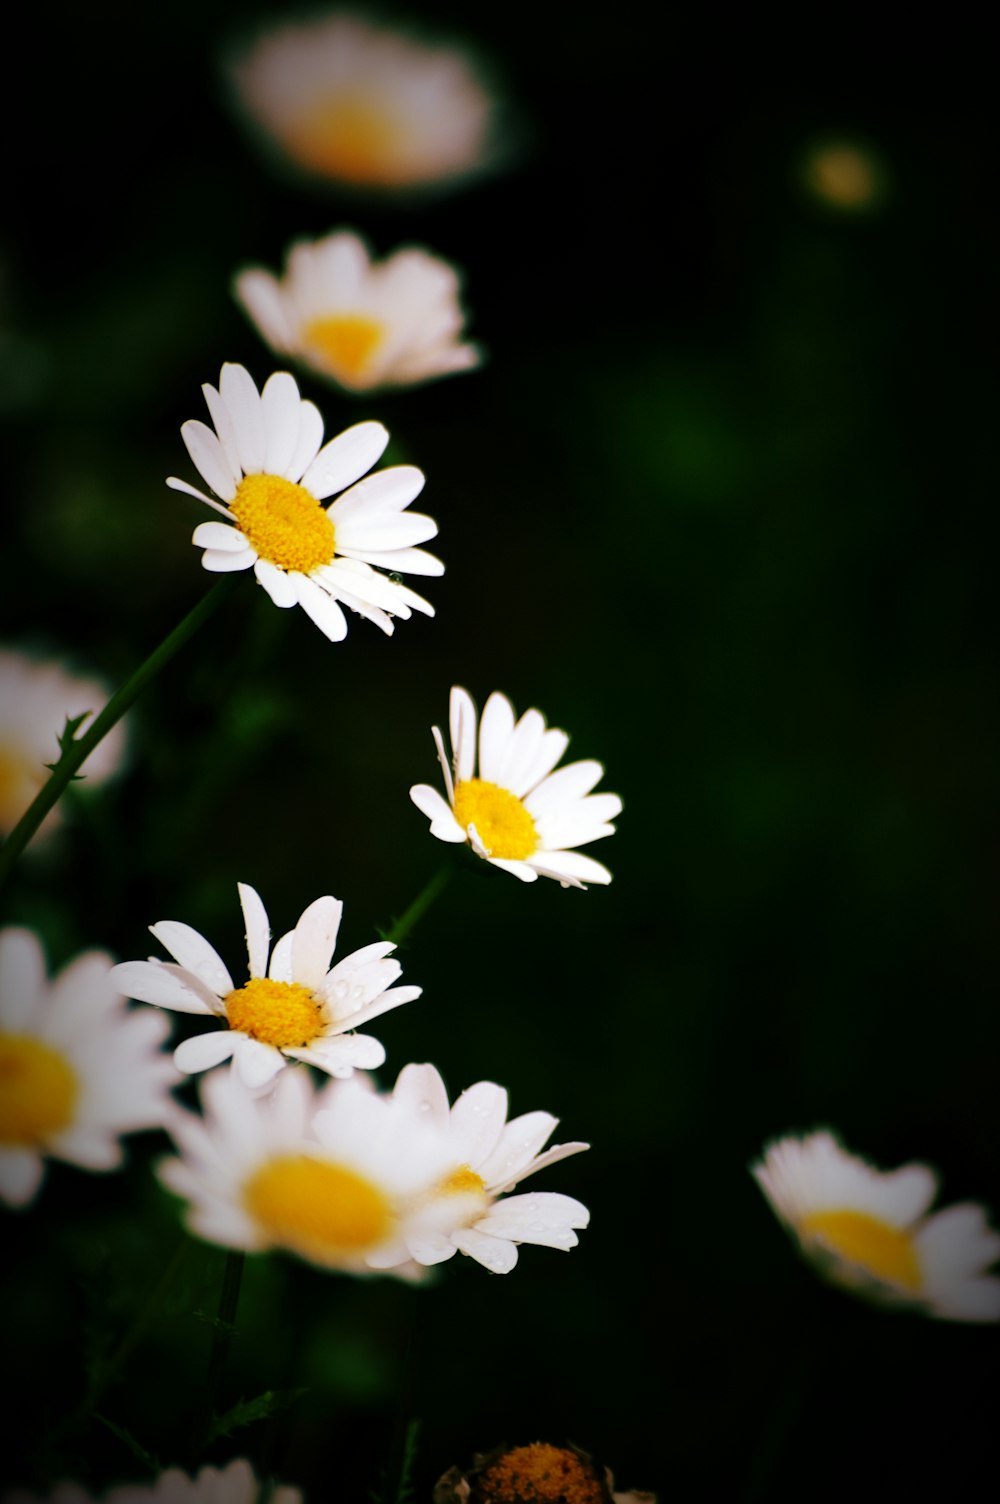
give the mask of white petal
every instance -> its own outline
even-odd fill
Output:
[[[39,942],[34,933],[25,928],[11,927],[0,933],[0,1018],[14,1032],[38,1013],[46,988],[46,972],[44,956]]]
[[[460,781],[470,780],[474,775],[477,728],[477,714],[475,705],[467,691],[458,685],[451,689],[449,708],[450,736],[453,752],[453,761],[457,778]]]
[[[292,982],[292,952],[294,937],[294,932],[288,932],[279,939],[274,946],[271,957],[269,975],[271,979],[279,981]]]
[[[226,552],[238,552],[248,547],[248,540],[235,525],[212,521],[208,521],[197,525],[192,535],[192,543],[201,548]]]
[[[264,436],[259,393],[247,370],[242,365],[227,363],[222,368],[219,387],[220,395],[232,420],[241,468],[246,473],[260,473],[264,468]]]
[[[292,960],[292,972],[294,981],[313,990],[323,981],[330,966],[343,911],[342,902],[326,894],[308,906],[301,916],[294,932]]]
[[[242,469],[235,427],[228,409],[215,388],[206,383],[201,387],[231,475],[237,487],[242,477]]]
[[[383,453],[389,438],[387,430],[378,422],[365,422],[353,426],[328,442],[319,452],[302,477],[301,484],[320,501],[345,489],[367,472]]]
[[[336,602],[307,577],[299,573],[293,573],[288,577],[293,581],[300,605],[329,640],[334,642],[343,640],[347,634],[347,623],[342,610]]]
[[[322,443],[324,427],[321,414],[312,402],[305,400],[300,403],[299,418],[299,437],[295,451],[284,473],[289,480],[299,482],[306,469],[311,465],[317,454]]]
[[[207,550],[203,553],[201,561],[203,568],[211,572],[237,572],[252,568],[257,558],[256,551],[250,547],[246,547],[240,552],[224,552],[216,550]]]
[[[534,882],[537,878],[538,874],[533,865],[527,862],[508,859],[486,857],[490,864],[513,875],[523,882]]]
[[[173,1060],[177,1069],[187,1074],[195,1074],[214,1067],[233,1056],[236,1045],[236,1036],[232,1030],[226,1028],[187,1039],[177,1046],[173,1054]]]
[[[419,1118],[425,1118],[429,1123],[447,1124],[450,1110],[447,1092],[442,1077],[432,1064],[411,1064],[404,1067],[397,1078],[393,1091],[393,1097],[402,1103]]]
[[[508,759],[514,732],[514,712],[510,701],[501,692],[493,692],[487,699],[480,722],[479,735],[479,769],[480,777],[490,782],[499,783]]]
[[[387,521],[400,512],[421,493],[426,479],[418,468],[408,465],[389,467],[361,480],[337,499],[327,510],[337,528],[343,527],[349,522],[377,519]]]
[[[287,1064],[280,1051],[274,1047],[246,1037],[234,1031],[235,1048],[233,1058],[233,1067],[245,1085],[255,1090],[270,1082]]]
[[[571,886],[583,886],[587,883],[606,885],[612,881],[612,874],[605,866],[575,851],[565,852],[541,851],[527,860],[541,875],[550,876]]]
[[[224,963],[210,943],[197,931],[187,924],[176,921],[161,921],[149,927],[152,934],[170,953],[181,966],[193,972],[219,997],[224,997],[234,989],[234,984]]]
[[[224,451],[216,433],[199,420],[189,420],[181,426],[181,434],[191,459],[208,486],[222,499],[228,502],[234,499],[237,488]]]
[[[468,1088],[459,1097],[451,1111],[450,1130],[452,1140],[462,1160],[476,1167],[493,1151],[501,1135],[506,1118],[508,1097],[506,1090],[494,1083],[484,1080]]]
[[[298,604],[298,596],[294,585],[286,573],[269,561],[258,558],[254,565],[255,574],[258,582],[266,591],[274,604],[279,608],[287,609]]]
[[[417,785],[410,788],[410,796],[415,805],[431,820],[431,834],[444,841],[454,843],[464,843],[467,839],[466,833],[456,820],[450,807],[437,790],[427,785]]]
[[[261,393],[261,411],[264,430],[264,468],[268,474],[283,476],[297,451],[299,434],[299,390],[294,378],[286,370],[270,375]]]
[[[452,1240],[460,1251],[475,1259],[492,1273],[506,1273],[511,1271],[517,1263],[518,1251],[514,1243],[497,1237],[491,1237],[472,1227],[459,1230],[452,1234]]]
[[[233,515],[226,506],[179,478],[171,476],[166,478],[166,485],[170,488],[196,498],[231,520]]]
[[[249,885],[238,882],[238,892],[245,925],[245,936],[248,950],[249,976],[253,979],[264,978],[267,973],[268,952],[270,941],[270,927],[266,910],[256,890]]]
[[[194,975],[155,961],[124,962],[112,968],[112,981],[124,996],[176,1011],[198,1014],[214,1014],[219,1006],[218,998],[212,993],[214,1007],[210,1006],[201,992],[195,990],[199,980]]]
[[[25,1206],[34,1198],[41,1184],[45,1169],[44,1156],[32,1149],[0,1148],[0,1196],[8,1205],[18,1208]]]
[[[588,794],[603,774],[603,765],[593,760],[582,760],[562,767],[540,783],[525,800],[526,807],[533,816],[546,815],[573,803]]]

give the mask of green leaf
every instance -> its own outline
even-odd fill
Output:
[[[151,1473],[157,1474],[163,1470],[157,1458],[147,1451],[130,1432],[127,1428],[98,1413],[94,1417],[105,1426],[124,1444],[131,1454],[145,1466]]]
[[[222,1436],[229,1436],[232,1431],[259,1421],[292,1404],[307,1391],[304,1387],[280,1390],[269,1390],[250,1400],[241,1400],[222,1415],[213,1418],[208,1434],[208,1440],[213,1441]]]
[[[373,1504],[413,1504],[416,1498],[413,1475],[417,1454],[421,1421],[420,1417],[414,1417],[407,1424],[397,1458],[393,1460],[383,1474],[381,1487],[377,1490],[371,1490],[369,1496]]]

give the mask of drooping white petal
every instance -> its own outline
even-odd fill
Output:
[[[508,1273],[515,1267],[518,1259],[518,1250],[515,1243],[498,1236],[490,1236],[474,1228],[465,1228],[452,1233],[452,1240],[457,1248],[494,1273]]]
[[[287,574],[269,561],[258,558],[253,566],[258,583],[265,589],[274,604],[279,608],[288,609],[298,604],[298,596],[294,585]]]
[[[311,580],[301,573],[291,573],[288,578],[293,581],[300,605],[329,640],[340,641],[347,636],[347,623],[340,606]]]

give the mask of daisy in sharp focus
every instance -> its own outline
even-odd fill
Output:
[[[479,1082],[462,1093],[451,1108],[443,1080],[433,1065],[411,1064],[399,1074],[392,1099],[410,1113],[415,1121],[439,1131],[447,1145],[449,1162],[446,1172],[426,1187],[419,1200],[426,1224],[401,1228],[399,1240],[369,1261],[386,1268],[412,1260],[421,1265],[435,1265],[461,1251],[495,1273],[508,1273],[517,1263],[519,1243],[532,1243],[567,1251],[579,1243],[575,1230],[589,1225],[589,1210],[578,1201],[560,1193],[538,1192],[506,1196],[520,1181],[550,1165],[590,1147],[579,1141],[543,1149],[559,1120],[540,1110],[507,1121],[507,1091],[492,1082]]]
[[[227,518],[198,525],[191,540],[204,550],[201,564],[212,572],[230,572],[253,568],[258,582],[280,608],[300,605],[331,641],[343,640],[347,630],[344,605],[392,633],[394,616],[408,618],[415,609],[433,617],[433,606],[384,571],[442,575],[443,563],[417,546],[437,535],[437,525],[429,516],[405,511],[424,486],[423,474],[411,465],[393,466],[360,480],[385,450],[389,434],[379,422],[359,423],[323,445],[323,420],[313,403],[301,399],[295,379],[287,372],[273,373],[260,393],[242,365],[225,364],[218,388],[202,387],[215,429],[193,419],[180,429],[191,459],[222,504],[175,476],[167,479],[168,486],[196,497]],[[327,508],[320,503],[339,492]]]
[[[48,1494],[38,1495],[20,1490],[13,1490],[3,1496],[2,1504],[99,1504],[135,1504],[256,1504],[262,1493],[267,1504],[302,1504],[300,1489],[286,1485],[270,1485],[264,1490],[247,1459],[237,1458],[220,1468],[205,1465],[193,1478],[177,1468],[168,1469],[151,1482],[129,1483],[115,1486],[99,1496],[94,1496],[75,1482],[60,1482]]]
[[[447,262],[416,247],[404,248],[380,262],[373,261],[363,239],[344,229],[315,241],[297,241],[289,250],[282,279],[261,267],[248,268],[238,275],[233,286],[237,298],[274,351],[292,357],[353,392],[410,384],[477,366],[481,358],[477,346],[460,341],[465,316],[460,305],[458,275]]]
[[[433,45],[349,13],[335,13],[312,20],[294,22],[262,34],[230,61],[229,74],[246,118],[298,168],[314,176],[357,188],[394,192],[440,186],[462,179],[489,165],[495,157],[496,103],[465,52],[452,46]]]
[[[498,691],[489,696],[480,721],[470,694],[456,685],[450,695],[450,735],[453,757],[448,761],[439,727],[432,728],[448,798],[429,785],[415,785],[409,792],[414,803],[431,821],[431,833],[445,842],[468,843],[479,857],[527,882],[541,875],[558,879],[563,887],[610,883],[612,875],[603,865],[573,849],[614,832],[611,820],[621,812],[622,802],[618,795],[590,793],[605,770],[593,760],[578,761],[554,771],[570,740],[565,732],[547,726],[540,711],[530,708],[516,723],[511,702]]]
[[[827,1279],[852,1291],[884,1303],[909,1305],[937,1318],[967,1321],[1000,1321],[1000,1279],[986,1272],[1000,1256],[1000,1235],[989,1226],[985,1213],[978,1204],[962,1203],[927,1216],[938,1187],[938,1177],[929,1166],[916,1162],[890,1172],[879,1171],[864,1160],[848,1153],[831,1132],[819,1131],[801,1138],[788,1136],[769,1145],[762,1160],[750,1168],[778,1218],[797,1239],[803,1253]]]
[[[16,650],[0,648],[0,838],[10,833],[49,777],[50,767],[60,756],[59,740],[68,719],[87,715],[75,735],[79,737],[110,697],[107,688],[95,680],[69,674],[56,662],[41,660]],[[106,735],[82,765],[81,773],[89,786],[95,786],[117,773],[123,760],[124,731],[120,722]],[[57,805],[42,822],[41,831],[51,830],[62,818]]]
[[[163,1018],[129,1009],[113,983],[111,957],[96,951],[80,954],[49,982],[41,945],[33,932],[19,927],[0,931],[0,1197],[12,1206],[22,1207],[33,1199],[43,1180],[46,1157],[55,1157],[89,1170],[110,1172],[122,1164],[121,1134],[163,1125],[170,1110],[169,1088],[178,1081],[177,1074],[161,1047],[168,1029]]]
[[[277,941],[269,955],[270,925],[262,901],[253,887],[240,883],[238,889],[246,929],[249,980],[238,988],[216,950],[196,931],[180,921],[160,921],[149,930],[172,955],[176,965],[155,959],[123,963],[114,968],[115,983],[130,997],[175,1011],[217,1017],[226,1027],[182,1041],[173,1054],[177,1069],[192,1074],[230,1060],[247,1086],[263,1088],[292,1060],[303,1061],[335,1076],[350,1076],[354,1069],[370,1070],[382,1064],[386,1054],[379,1040],[352,1031],[388,1011],[419,997],[420,986],[392,987],[401,974],[401,964],[388,958],[395,945],[382,940],[352,953],[330,968],[344,905],[329,894],[308,905],[294,929]]]
[[[418,1196],[424,1186],[447,1171],[447,1144],[433,1125],[417,1121],[407,1105],[373,1089],[365,1077],[329,1082],[317,1090],[306,1072],[285,1071],[267,1097],[253,1092],[236,1076],[226,1071],[205,1077],[201,1089],[203,1116],[177,1110],[170,1127],[180,1155],[161,1163],[157,1171],[166,1185],[190,1204],[185,1220],[192,1231],[210,1242],[247,1251],[285,1250],[324,1268],[356,1273],[379,1272],[383,1250],[396,1247],[404,1230],[418,1227],[426,1214]],[[391,1271],[411,1279],[410,1268]]]

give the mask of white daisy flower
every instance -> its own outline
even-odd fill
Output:
[[[360,480],[385,450],[389,434],[379,422],[360,422],[322,446],[323,421],[314,404],[301,399],[295,379],[287,372],[273,373],[260,393],[242,365],[225,364],[218,388],[202,387],[215,430],[194,419],[180,429],[194,465],[225,506],[180,479],[169,477],[166,484],[206,502],[228,520],[202,522],[191,540],[204,550],[201,564],[212,572],[252,569],[277,607],[301,606],[331,641],[346,636],[345,605],[392,633],[394,616],[408,618],[414,609],[433,616],[431,604],[393,578],[397,572],[440,576],[444,567],[438,559],[415,546],[437,535],[437,525],[430,517],[405,511],[424,486],[423,472],[409,465],[391,467]],[[342,492],[328,508],[320,503]]]
[[[30,930],[12,927],[0,932],[0,1198],[17,1208],[31,1202],[42,1182],[47,1155],[96,1172],[114,1170],[122,1163],[121,1134],[162,1125],[171,1107],[167,1091],[178,1076],[160,1047],[167,1032],[165,1021],[155,1015],[129,1010],[113,984],[111,957],[96,950],[79,955],[49,982],[40,942]]]
[[[938,1187],[938,1178],[930,1167],[917,1162],[887,1173],[848,1153],[832,1133],[822,1130],[803,1137],[786,1137],[771,1144],[751,1171],[778,1217],[797,1239],[803,1252],[826,1278],[850,1290],[882,1302],[907,1304],[939,1318],[968,1321],[1000,1321],[1000,1279],[985,1272],[1000,1256],[1000,1235],[991,1228],[980,1205],[965,1202],[927,1216]]]
[[[411,1259],[421,1265],[434,1265],[463,1252],[496,1274],[509,1272],[517,1262],[519,1243],[531,1243],[566,1250],[578,1245],[576,1230],[589,1225],[589,1210],[570,1196],[545,1192],[505,1196],[521,1181],[545,1167],[590,1147],[581,1141],[542,1149],[559,1120],[540,1110],[507,1121],[507,1091],[492,1082],[480,1082],[465,1090],[450,1109],[443,1079],[431,1064],[405,1066],[396,1083],[392,1098],[419,1122],[438,1130],[448,1145],[448,1169],[424,1190],[419,1202],[425,1222],[403,1228],[396,1243],[368,1261],[385,1268]]]
[[[218,1017],[226,1027],[185,1040],[173,1052],[178,1070],[195,1074],[229,1059],[247,1086],[263,1088],[292,1060],[306,1062],[334,1076],[349,1077],[355,1068],[369,1070],[383,1064],[386,1052],[378,1040],[353,1030],[422,994],[419,986],[393,987],[403,968],[388,957],[396,945],[382,940],[352,953],[330,968],[344,905],[329,894],[309,904],[295,927],[275,944],[269,958],[270,926],[262,901],[252,886],[237,884],[246,928],[249,980],[238,988],[215,949],[195,930],[180,921],[160,921],[149,930],[172,955],[176,965],[155,959],[118,964],[113,973],[117,985],[130,997],[175,1011]]]
[[[110,697],[107,688],[94,679],[69,674],[56,662],[39,660],[16,650],[0,648],[0,837],[10,833],[49,777],[50,767],[60,756],[59,740],[68,719],[86,715],[75,735],[79,738]],[[117,772],[123,760],[125,740],[121,722],[104,737],[79,770],[89,785],[96,786]],[[58,807],[49,812],[39,829],[51,831],[60,819]]]
[[[131,1483],[115,1486],[99,1497],[102,1504],[258,1504],[263,1489],[247,1459],[238,1458],[219,1468],[204,1466],[193,1478],[176,1468],[168,1469],[150,1483]],[[12,1490],[3,1496],[3,1504],[97,1504],[97,1498],[77,1483],[67,1481],[56,1484],[48,1494],[38,1495],[22,1490]],[[267,1504],[301,1504],[301,1490],[287,1485],[277,1485],[264,1491]]]
[[[465,52],[451,46],[432,45],[350,14],[338,13],[265,32],[234,59],[229,72],[246,115],[298,168],[322,178],[366,189],[398,191],[452,183],[486,166],[495,155],[493,139],[496,106]]]
[[[178,1109],[171,1127],[180,1155],[159,1165],[161,1180],[189,1203],[186,1223],[195,1234],[223,1246],[251,1251],[286,1250],[324,1268],[361,1273],[382,1268],[381,1253],[398,1245],[403,1230],[425,1216],[418,1193],[447,1169],[447,1145],[433,1126],[416,1121],[407,1106],[373,1090],[365,1078],[328,1082],[317,1091],[306,1072],[285,1071],[267,1096],[256,1094],[231,1072],[214,1073],[202,1082],[203,1118]]]
[[[366,243],[352,231],[341,230],[316,241],[298,241],[288,251],[283,279],[258,266],[242,271],[235,280],[234,293],[267,341],[278,354],[290,356],[354,392],[411,384],[476,366],[481,358],[477,346],[460,341],[465,316],[459,302],[459,278],[449,263],[417,247],[404,248],[380,262],[373,261]]]
[[[622,800],[615,794],[590,792],[605,770],[593,760],[576,761],[553,772],[570,739],[564,731],[548,728],[540,711],[530,708],[516,723],[511,702],[500,692],[491,693],[478,726],[478,776],[476,772],[477,712],[469,693],[456,685],[450,695],[450,736],[453,755],[449,763],[439,728],[432,728],[447,792],[447,801],[431,785],[415,785],[409,792],[414,803],[431,821],[431,834],[446,842],[467,842],[478,855],[527,882],[541,875],[557,878],[564,887],[611,882],[611,874],[603,865],[573,849],[615,831],[610,821],[622,811]]]

